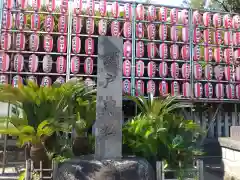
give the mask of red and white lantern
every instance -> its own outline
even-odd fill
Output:
[[[165,78],[168,74],[168,66],[166,62],[161,62],[159,65],[159,75],[161,78]]]
[[[45,26],[45,31],[48,32],[52,32],[54,27],[54,17],[52,15],[48,15],[45,17],[44,28]]]
[[[218,47],[214,49],[214,59],[216,63],[218,63],[222,62],[223,58],[223,53],[220,47]]]
[[[93,59],[91,57],[87,57],[84,62],[84,73],[88,75],[91,75],[93,72]]]
[[[76,36],[75,35],[72,39],[72,52],[76,54],[80,53],[81,49],[81,41],[80,37]]]
[[[1,49],[4,50],[9,50],[11,47],[11,35],[9,33],[5,32],[1,34]]]
[[[202,66],[198,63],[195,62],[194,65],[194,71],[193,69],[194,73],[194,78],[197,80],[201,80],[202,78]]]
[[[150,21],[155,21],[157,17],[156,16],[156,7],[152,5],[151,4],[148,8],[147,15],[147,19]]]
[[[90,16],[94,16],[95,14],[95,1],[93,0],[87,0],[86,7],[86,14]]]
[[[32,0],[32,7],[34,11],[38,11],[40,9],[41,5],[41,1],[39,0]]]
[[[0,76],[0,84],[3,85],[7,85],[8,83],[8,76],[3,74],[1,75]]]
[[[123,45],[123,49],[124,53],[123,53],[125,58],[131,58],[132,54],[132,43],[129,41],[125,41]]]
[[[230,29],[231,27],[232,29],[232,18],[230,14],[227,14],[223,16],[223,24],[224,28]]]
[[[209,44],[211,44],[212,36],[212,34],[210,30],[208,29],[206,29],[206,31],[205,29],[203,33],[204,37],[204,43]]]
[[[119,36],[121,32],[120,31],[120,22],[118,21],[113,21],[111,24],[111,35],[113,36],[117,36],[118,37]]]
[[[221,99],[224,97],[224,88],[223,84],[219,83],[217,85],[216,83],[215,90],[216,98]]]
[[[152,61],[150,61],[149,63],[148,61],[147,74],[148,72],[148,77],[152,77],[150,78],[155,77],[157,68],[156,65],[156,63]]]
[[[240,66],[237,66],[235,69],[235,79],[238,81],[240,81]]]
[[[37,56],[34,54],[33,54],[29,56],[29,60],[28,65],[29,72],[35,73],[36,71],[37,73],[39,63],[39,59],[38,56]]]
[[[147,85],[147,93],[149,94],[153,94],[153,97],[155,95],[156,91],[156,85],[154,81],[152,80],[148,80]]]
[[[228,46],[232,45],[233,41],[233,35],[231,31],[225,31],[224,34],[224,44]]]
[[[46,87],[50,87],[52,83],[52,79],[48,76],[44,76],[42,79],[41,84],[41,86]]]
[[[85,41],[85,53],[88,55],[93,55],[94,53],[94,42],[93,38],[87,38]]]
[[[222,80],[223,78],[224,70],[222,66],[220,65],[218,65],[214,67],[214,71],[215,77],[217,80]]]
[[[22,86],[23,84],[23,78],[21,76],[17,75],[15,75],[12,79],[12,87],[18,88]]]
[[[240,44],[240,32],[234,32],[233,35],[233,45],[235,46],[239,46]]]
[[[188,98],[190,98],[192,93],[191,94],[192,90],[191,92],[191,86],[189,82],[186,82],[182,84],[182,89],[183,97]]]
[[[232,48],[226,48],[228,49],[224,49],[224,62],[227,64],[233,63],[233,52]]]
[[[40,29],[40,15],[36,13],[35,13],[31,15],[31,30],[34,30],[35,31]]]
[[[107,25],[108,25],[106,20],[105,19],[101,19],[99,22],[98,27],[98,31],[99,35],[104,36],[106,35],[107,31]]]
[[[180,87],[178,82],[177,81],[173,81],[171,84],[171,95],[174,96],[179,96],[180,94]]]
[[[87,18],[86,21],[86,32],[88,35],[92,35],[94,32],[94,19],[92,18]]]
[[[47,35],[44,36],[44,42],[43,46],[45,51],[47,52],[51,52],[53,48],[53,37],[52,36],[47,34]]]
[[[132,18],[132,8],[130,3],[125,3],[124,8],[124,18],[127,20],[131,20]]]
[[[193,34],[193,42],[195,43],[199,43],[201,39],[201,33],[200,28],[195,28]]]
[[[16,3],[16,8],[21,9],[19,10],[23,10],[27,9],[28,1],[26,0],[17,0]]]
[[[238,29],[240,28],[240,16],[238,15],[234,15],[232,21],[232,27],[237,30]]]
[[[129,79],[125,79],[122,84],[123,88],[123,93],[126,94],[130,94],[131,92],[131,81]]]
[[[52,12],[55,11],[56,7],[56,1],[54,0],[47,0],[46,3],[46,7],[48,12]],[[80,0],[80,1],[81,1],[82,0]]]
[[[149,42],[147,45],[148,58],[152,59],[153,57],[154,59],[157,53],[157,48],[155,43],[153,42]]]
[[[202,20],[202,17],[200,13],[199,14],[199,10],[198,12],[197,10],[193,12],[193,24],[196,26],[201,25],[202,21],[201,23]]]
[[[204,86],[204,96],[207,98],[212,98],[213,96],[213,85],[210,83],[206,83]]]
[[[191,72],[190,65],[188,63],[184,63],[182,66],[182,77],[185,79],[189,79],[190,75],[190,70]]]
[[[204,76],[206,80],[211,80],[213,76],[213,68],[211,64],[206,64],[204,68]]]
[[[71,59],[71,73],[76,74],[79,72],[80,66],[80,61],[79,57],[75,56],[74,55]]]
[[[135,93],[136,91],[136,96],[143,96],[144,94],[145,89],[144,88],[144,84],[143,80],[137,80],[136,83],[136,89]]]
[[[234,74],[233,67],[231,66],[225,66],[224,68],[224,72],[225,80],[228,81],[233,81],[235,77],[234,78]]]
[[[159,50],[159,55],[161,59],[166,59],[168,56],[168,49],[167,44],[163,43],[161,45],[160,43]]]
[[[213,16],[213,25],[216,29],[217,28],[221,27],[221,23],[222,19],[221,21],[221,15],[219,13],[215,13]]]
[[[136,8],[136,19],[139,20],[144,20],[145,10],[143,5],[142,4],[138,4]]]
[[[189,14],[188,10],[184,9],[183,9],[180,14],[180,22],[181,20],[182,24],[187,25],[188,23],[188,14]]]
[[[61,56],[57,57],[56,65],[56,69],[57,73],[62,74],[66,72],[66,62],[67,62],[64,56]]]
[[[161,96],[165,96],[168,95],[168,83],[165,81],[161,81],[159,84],[159,93]]]
[[[147,28],[148,39],[153,40],[155,39],[156,35],[156,28],[155,24],[149,24]]]
[[[240,84],[236,85],[236,98],[239,99],[240,99]]]
[[[212,61],[213,57],[213,52],[212,47],[204,47],[204,58],[206,62],[208,62]]]
[[[34,33],[30,35],[29,40],[29,49],[32,51],[38,51],[39,45],[39,40],[40,42],[39,37],[39,35]]]
[[[163,24],[160,24],[159,27],[159,36],[160,40],[165,41],[167,38],[167,25]]]
[[[170,73],[171,73],[171,77],[175,79],[179,77],[179,67],[178,63],[174,62],[171,64]]]
[[[112,15],[114,18],[118,18],[120,14],[120,7],[118,2],[113,2],[111,6],[111,11]]]
[[[144,37],[144,24],[142,23],[137,23],[136,26],[136,34],[137,38],[141,39],[142,38]]]
[[[2,13],[3,13],[2,16],[2,29],[11,29],[12,27],[12,23],[13,19],[12,15],[10,11],[3,10]]]
[[[59,36],[57,42],[57,51],[60,53],[65,53],[67,49],[67,40],[66,36]]]
[[[226,95],[228,99],[235,99],[235,86],[232,84],[227,84],[226,87]]]
[[[201,98],[203,94],[203,88],[201,83],[199,82],[198,82],[194,84],[194,94],[196,98]]]
[[[62,15],[59,17],[58,26],[58,31],[61,33],[66,33],[67,32],[68,22],[68,17],[64,15]],[[73,28],[75,26],[73,23]],[[77,21],[80,19],[76,20],[78,19],[75,20]],[[75,19],[74,17],[73,20]],[[80,23],[79,21],[78,23]],[[77,31],[76,32],[77,34]]]
[[[187,43],[189,39],[189,28],[187,27],[182,27],[182,41],[185,43]]]
[[[24,29],[27,22],[27,19],[25,14],[21,12],[19,12],[17,13],[16,22],[16,26],[18,30],[23,30]]]
[[[171,36],[171,40],[175,42],[178,41],[178,37],[179,39],[178,34],[178,27],[176,26],[172,26],[171,29],[171,34],[170,34]]]
[[[43,58],[43,64],[42,62],[43,72],[48,73],[50,73],[52,69],[52,65],[53,61],[51,56],[49,55],[45,55]]]
[[[77,34],[81,33],[82,27],[83,26],[82,23],[82,18],[78,16],[74,16],[72,22],[72,32],[76,34]],[[87,28],[89,28],[88,26]]]
[[[211,25],[211,14],[209,12],[205,12],[204,14],[203,12],[203,23],[205,27],[210,27]]]
[[[14,57],[14,60],[13,65],[14,71],[18,72],[22,72],[24,65],[24,59],[23,55],[22,55],[18,53],[18,55],[17,53]]]
[[[140,60],[139,59],[136,63],[136,76],[139,77],[143,77],[145,68],[144,62]]]
[[[174,8],[170,10],[170,20],[171,24],[175,24],[178,23],[178,9]]]
[[[125,60],[123,63],[123,75],[126,77],[130,77],[131,73],[131,61],[129,60]]]
[[[190,55],[190,49],[188,45],[184,45],[183,47],[182,45],[181,52],[182,59],[187,61],[188,59],[189,61]]]
[[[159,20],[159,21],[164,22],[168,21],[167,20],[168,9],[165,7],[161,7],[159,10],[158,16]]]
[[[132,27],[131,22],[124,22],[123,29],[123,34],[125,38],[131,38],[132,32]]]
[[[214,44],[221,45],[222,43],[222,32],[220,30],[216,30],[214,33]]]
[[[106,16],[107,14],[107,4],[106,0],[100,0],[99,3],[99,12],[102,17]]]
[[[136,44],[136,57],[138,58],[142,58],[144,55],[144,45],[143,41],[138,41]]]
[[[194,61],[199,61],[201,58],[200,46],[196,45],[194,48],[193,53],[193,57]]]
[[[171,59],[175,60],[179,59],[179,46],[176,44],[172,44],[170,48],[170,55]]]

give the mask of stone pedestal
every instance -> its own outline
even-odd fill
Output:
[[[145,160],[141,158],[125,158],[118,160],[107,160],[109,159],[101,160],[96,160],[91,156],[83,156],[83,157],[67,161],[60,164],[58,169],[57,176],[56,180],[155,180],[154,171],[150,164]]]

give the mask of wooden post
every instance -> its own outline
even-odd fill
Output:
[[[40,176],[40,180],[43,180],[43,172],[42,161],[40,161],[40,167],[39,172]]]
[[[25,175],[25,180],[29,180],[32,178],[30,177],[31,171],[31,161],[30,160],[26,160],[26,164]]]
[[[53,170],[52,174],[53,180],[55,180],[57,178],[57,174],[58,164],[56,161],[52,161],[52,172]]]
[[[197,160],[197,164],[198,176],[198,180],[204,180],[204,171],[203,160]]]
[[[162,166],[162,161],[157,161],[156,164],[156,179],[159,180],[164,180],[162,176],[163,172],[162,171],[163,167]]]

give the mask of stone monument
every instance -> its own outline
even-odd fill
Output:
[[[131,157],[122,157],[122,69],[123,39],[118,37],[110,37],[100,36],[98,39],[98,62],[97,99],[96,112],[95,135],[95,155],[89,155],[71,159],[60,164],[57,173],[56,180],[155,180],[153,169],[147,161],[141,158]]]
[[[122,127],[121,123],[122,119],[122,65],[123,43],[123,39],[115,37],[103,37],[105,36],[99,38],[98,43],[98,61],[97,65],[98,69],[97,88],[97,99],[95,131],[95,155],[97,159],[105,159],[107,158],[112,159],[121,158],[122,154]]]

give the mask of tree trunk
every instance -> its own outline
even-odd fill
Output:
[[[51,164],[49,159],[47,155],[47,153],[42,144],[38,144],[36,145],[32,145],[30,151],[30,157],[33,162],[33,165],[35,169],[39,169],[40,167],[40,162],[42,162],[42,167],[43,169],[47,169],[50,168],[50,164]]]
[[[90,150],[88,139],[87,137],[76,137],[73,143],[73,145],[72,150],[74,155],[77,156],[85,155],[91,153],[89,152]]]

